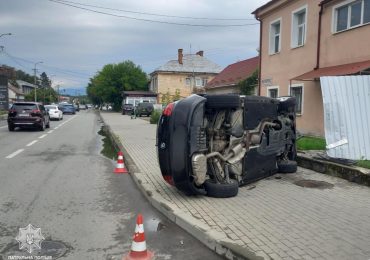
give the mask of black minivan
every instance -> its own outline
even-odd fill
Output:
[[[237,195],[239,186],[253,182],[279,172],[284,173],[292,173],[297,171],[296,154],[295,98],[291,97],[272,98],[257,96],[228,95],[194,95],[167,105],[158,123],[157,134],[157,147],[159,163],[163,178],[169,183],[189,195],[205,195],[213,197],[231,197]]]
[[[16,127],[25,128],[31,127],[35,127],[42,131],[50,127],[50,119],[48,113],[43,105],[35,102],[15,102],[10,109],[8,113],[8,119],[7,119],[9,131],[14,131]]]

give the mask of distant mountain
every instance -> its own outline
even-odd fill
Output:
[[[63,95],[78,96],[82,96],[86,95],[86,87],[83,87],[79,88],[60,88],[60,94]]]

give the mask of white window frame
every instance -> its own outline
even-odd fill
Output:
[[[307,36],[307,23],[308,9],[307,5],[305,5],[297,9],[292,12],[291,29],[291,48],[295,48],[304,46],[306,42]],[[299,28],[298,23],[296,26],[296,16],[304,11],[305,13],[305,18],[303,26],[304,26],[303,39],[303,41],[301,45],[298,44],[298,31],[299,33],[298,26]]]
[[[282,19],[281,17],[277,19],[271,22],[270,21],[269,28],[269,54],[272,55],[280,53],[281,49],[282,28]],[[275,38],[276,34],[272,35],[272,27],[276,24],[278,23],[278,21],[280,25],[279,40],[279,47],[277,52],[275,52]]]
[[[208,78],[202,78],[202,86],[206,86],[208,82]]]
[[[299,83],[295,84],[289,85],[289,96],[293,96],[291,94],[291,89],[293,88],[302,87],[302,95],[301,108],[301,112],[299,113],[295,113],[299,116],[303,115],[304,109],[304,83]]]
[[[343,32],[359,27],[370,24],[370,22],[366,22],[366,23],[363,22],[364,16],[364,0],[349,0],[345,1],[332,7],[332,34],[340,33]],[[351,22],[351,18],[350,15],[351,11],[349,7],[348,9],[347,20],[347,28],[343,30],[339,31],[337,31],[337,9],[342,8],[340,7],[348,6],[348,7],[353,3],[358,1],[362,2],[361,3],[361,14],[360,23],[357,25],[351,27],[350,22]]]
[[[195,77],[195,86],[198,87],[202,87],[202,78],[197,77],[196,79]]]
[[[268,91],[276,89],[277,91],[277,97],[279,97],[279,86],[269,86],[271,87],[267,87],[267,97],[271,97],[270,94],[270,92]]]

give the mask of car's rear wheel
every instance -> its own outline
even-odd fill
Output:
[[[281,173],[295,173],[297,170],[297,162],[295,161],[287,160],[283,160],[279,162],[278,163],[278,172]]]
[[[45,123],[43,120],[40,126],[40,131],[45,131]]]
[[[8,124],[8,130],[10,131],[14,131],[15,129],[14,125],[12,125]]]
[[[209,179],[205,181],[204,186],[207,193],[207,196],[219,198],[227,198],[236,196],[238,193],[239,185],[237,181],[233,179],[230,179],[230,182],[221,184]]]

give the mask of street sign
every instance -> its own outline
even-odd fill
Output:
[[[7,77],[3,76],[0,75],[0,110],[8,110],[9,106],[8,108],[8,81]]]

